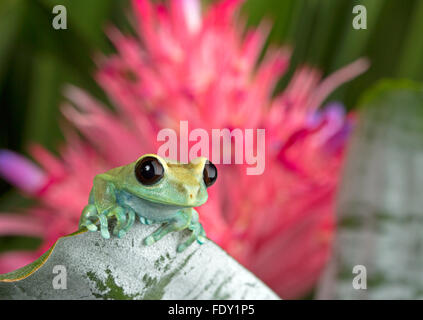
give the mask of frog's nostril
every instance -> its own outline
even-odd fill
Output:
[[[200,190],[199,186],[193,185],[185,185],[185,196],[187,200],[187,201],[191,202],[195,201],[196,198],[198,194],[199,188]]]

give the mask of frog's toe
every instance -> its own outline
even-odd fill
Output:
[[[98,230],[97,226],[94,224],[91,223],[83,225],[90,231],[94,232]]]
[[[144,217],[140,216],[140,218],[139,219],[142,224],[149,225],[153,224],[153,221]]]
[[[205,231],[201,224],[199,224],[199,234],[197,236],[197,242],[200,244],[202,244],[206,242],[206,240],[207,240]]]
[[[79,229],[85,228],[89,230],[90,231],[97,231],[98,229],[98,228],[95,223],[87,219],[86,221],[82,221],[79,225]]]
[[[179,253],[180,253],[186,250],[195,240],[195,239],[190,240],[179,245],[178,244],[177,251]]]
[[[119,227],[117,226],[116,225],[113,229],[113,235],[119,237],[119,232],[121,231]]]
[[[118,238],[120,238],[124,237],[124,236],[126,233],[126,231],[124,230],[119,230],[117,234]]]
[[[200,234],[197,238],[197,242],[200,244],[204,244],[206,240],[206,237],[205,237],[201,235]]]
[[[151,235],[147,237],[144,240],[144,244],[148,246],[149,245],[153,244],[156,240],[154,239],[153,235]]]
[[[183,243],[183,244],[178,245],[177,250],[178,253],[180,253],[184,251],[188,246],[187,245]]]
[[[177,252],[182,252],[186,249],[196,240],[196,236],[194,234],[190,236],[189,239],[184,242],[177,247]]]
[[[131,209],[128,209],[127,213],[128,217],[127,219],[127,223],[123,229],[126,232],[132,227],[135,221],[136,216],[135,212]]]
[[[101,230],[101,236],[105,239],[110,239],[110,234],[108,230]]]
[[[88,204],[83,210],[80,218],[79,225],[79,229],[85,228],[89,230],[90,231],[97,231],[98,229],[96,225],[98,221],[98,215],[97,210],[95,206],[91,204]]]
[[[123,229],[121,225],[116,225],[113,229],[113,235],[119,238],[122,238],[126,233],[124,229]]]
[[[98,215],[98,216],[100,224],[100,232],[102,237],[106,239],[108,239],[110,238],[110,234],[108,228],[108,221],[105,215],[102,214]]]
[[[119,238],[123,238],[130,229],[132,227],[135,220],[135,212],[131,209],[127,208],[126,211],[127,217],[125,217],[125,219],[120,218],[120,219],[116,225],[113,230],[113,235],[118,237]]]
[[[100,232],[101,236],[105,239],[109,239],[110,237],[110,233],[108,229],[107,225],[102,225],[104,224],[100,225]]]

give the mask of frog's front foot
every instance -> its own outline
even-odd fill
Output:
[[[79,223],[79,229],[86,228],[90,231],[97,231],[98,229],[97,225],[100,220],[100,216],[98,213],[96,206],[94,204],[90,204],[86,206],[85,207],[82,212]]]
[[[184,242],[178,246],[177,251],[180,252],[184,251],[187,247],[188,247],[196,240],[200,245],[204,243],[206,240],[206,234],[204,229],[201,224],[197,221],[196,222],[192,222],[188,228],[188,229],[192,231],[192,233],[190,237]]]
[[[123,237],[126,233],[132,226],[135,220],[135,212],[129,207],[125,208],[117,205],[108,210],[103,213],[98,213],[98,212],[94,204],[88,204],[84,209],[80,219],[79,228],[86,227],[90,231],[98,231],[98,223],[100,227],[100,232],[103,238],[108,239],[110,238],[110,234],[108,229],[109,225],[109,221],[112,217],[116,219],[116,224],[113,230],[113,234],[119,238]]]
[[[162,226],[149,236],[143,240],[145,245],[150,245],[158,241],[167,234],[171,232],[185,230],[183,229],[188,229],[192,231],[192,233],[188,239],[177,247],[177,252],[181,252],[188,248],[196,239],[199,244],[203,244],[206,239],[206,235],[204,229],[201,224],[197,221],[192,221],[187,224],[183,225],[179,220],[163,224]]]
[[[165,223],[149,236],[144,239],[144,244],[146,245],[150,245],[158,241],[168,233],[180,230],[180,226],[175,222],[168,222],[170,223]]]
[[[113,216],[116,220],[116,224],[113,230],[113,235],[117,236],[118,238],[122,238],[129,230],[133,225],[135,221],[136,215],[133,209],[129,207],[123,207],[116,205],[113,209],[109,211],[107,215],[108,219],[113,218]]]

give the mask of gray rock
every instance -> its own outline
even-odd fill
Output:
[[[0,299],[201,299],[280,299],[275,293],[210,240],[200,246],[197,242],[182,253],[176,253],[177,246],[188,234],[184,232],[172,233],[151,246],[146,246],[142,243],[143,239],[157,229],[158,225],[148,226],[136,223],[124,238],[120,239],[113,237],[108,240],[103,239],[98,232],[87,232],[73,236],[59,239],[49,258],[38,270],[22,280],[11,282],[0,282]],[[66,289],[55,288],[65,285]],[[66,279],[59,280],[66,274]]]

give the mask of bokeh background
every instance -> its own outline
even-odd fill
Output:
[[[423,108],[421,91],[418,82],[423,80],[423,0],[417,0],[282,0],[248,0],[242,5],[241,14],[252,27],[266,19],[272,26],[265,48],[270,45],[290,45],[293,53],[288,72],[279,81],[276,91],[284,89],[297,67],[306,64],[317,68],[327,75],[361,57],[367,57],[372,64],[367,72],[335,90],[327,99],[341,101],[348,110],[357,110],[361,120],[352,140],[341,190],[345,195],[340,198],[338,208],[340,218],[344,211],[347,218],[340,220],[336,243],[345,256],[335,253],[315,288],[297,298],[337,298],[422,297],[423,282],[420,270],[423,266],[422,203],[419,193],[423,186],[420,172]],[[37,142],[55,154],[64,134],[60,127],[64,120],[58,108],[64,99],[62,90],[66,84],[72,84],[82,88],[106,104],[110,105],[105,94],[93,78],[96,68],[92,58],[98,53],[109,54],[116,51],[104,32],[106,25],[113,24],[125,33],[134,33],[130,18],[130,2],[123,0],[62,0],[1,0],[0,8],[0,149],[9,149],[28,156],[28,143]],[[18,211],[33,205],[35,200],[24,196],[4,180],[0,180],[0,212]],[[11,250],[36,249],[41,241],[30,237],[5,236],[0,238],[0,252]],[[351,290],[351,266],[356,264],[375,266],[369,276],[368,290]],[[53,5],[64,4],[68,11],[68,30],[55,31],[51,26]],[[367,7],[367,30],[353,30],[352,25],[352,9],[357,3]],[[365,247],[371,242],[377,253],[360,253],[357,247]],[[363,96],[385,78],[394,79],[381,85],[363,101]]]

